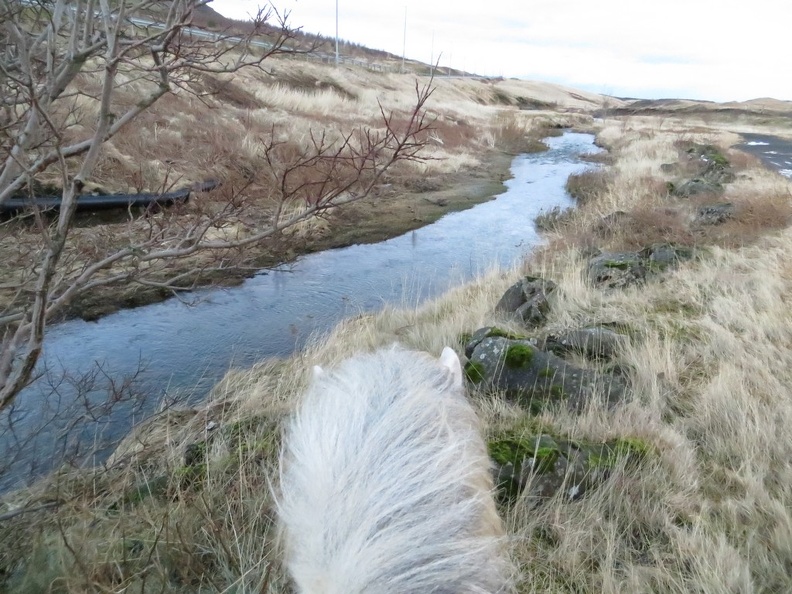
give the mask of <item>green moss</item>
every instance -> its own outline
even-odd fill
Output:
[[[730,164],[727,158],[721,153],[717,151],[714,151],[708,154],[707,153],[707,158],[712,162],[720,166],[724,167],[728,167]]]
[[[674,183],[669,181],[670,182],[666,182],[666,189],[669,194],[673,193],[675,191],[676,187]]]
[[[629,269],[632,263],[628,261],[613,260],[609,260],[602,263],[602,265],[606,268],[625,270]]]
[[[468,361],[464,367],[464,373],[468,380],[473,383],[478,383],[482,381],[485,377],[485,370],[484,366],[480,363]]]
[[[551,472],[555,469],[555,465],[558,459],[560,454],[557,448],[547,447],[542,448],[538,448],[533,456],[535,461],[534,466],[535,469],[538,473],[543,474]]]
[[[652,444],[640,438],[631,437],[615,439],[614,446],[618,454],[624,456],[628,456],[638,460],[643,460],[655,453],[655,449]]]
[[[538,374],[540,378],[544,378],[545,379],[554,377],[556,374],[556,370],[548,366],[541,370]]]
[[[510,368],[515,369],[523,368],[529,366],[533,360],[534,352],[533,348],[531,346],[523,344],[513,344],[507,348],[505,358],[505,365]]]
[[[526,335],[516,333],[497,327],[493,327],[487,332],[486,337],[500,337],[505,338],[511,340],[524,340],[528,338]]]
[[[550,389],[550,394],[553,398],[557,399],[561,399],[565,398],[566,394],[564,392],[562,387],[558,385],[553,385]]]
[[[511,436],[495,440],[489,442],[488,449],[490,456],[496,463],[502,466],[512,464],[518,470],[525,460],[533,460],[533,469],[539,473],[545,473],[553,471],[560,454],[557,444],[548,436],[542,435],[538,437],[533,436],[525,438]]]
[[[642,439],[633,437],[626,437],[607,442],[599,447],[592,450],[589,454],[587,462],[588,467],[594,469],[611,469],[617,466],[623,459],[628,463],[639,463],[655,453],[654,446]]]

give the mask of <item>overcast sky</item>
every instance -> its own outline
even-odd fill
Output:
[[[790,43],[792,23],[792,0],[599,0],[491,0],[476,2],[440,0],[339,0],[339,37],[401,55],[406,11],[406,57],[428,62],[442,53],[440,63],[480,74],[545,80],[612,95],[651,98],[678,97],[724,101],[768,97],[792,100],[792,73]],[[290,11],[290,23],[308,32],[335,36],[335,0],[274,0],[275,8]],[[244,18],[264,2],[253,0],[214,0],[210,6],[227,17]]]

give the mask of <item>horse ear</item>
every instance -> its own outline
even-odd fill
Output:
[[[312,369],[312,377],[313,381],[316,381],[323,377],[326,373],[322,367],[318,365],[314,365]]]
[[[461,388],[463,384],[463,380],[461,363],[458,356],[454,350],[447,346],[443,350],[440,357],[440,363],[449,370],[455,387]]]

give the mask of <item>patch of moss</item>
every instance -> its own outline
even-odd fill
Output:
[[[716,150],[714,150],[706,155],[709,160],[714,163],[722,167],[726,167],[730,166],[728,159],[723,154]]]
[[[626,437],[615,440],[614,447],[619,455],[631,457],[637,460],[643,460],[655,453],[655,449],[652,444],[643,439],[635,437]]]
[[[560,454],[557,448],[547,447],[542,448],[538,448],[533,456],[534,460],[534,468],[538,473],[543,474],[551,472],[555,469],[555,465],[558,459]]]
[[[545,379],[554,377],[556,374],[556,370],[548,366],[541,370],[538,374],[539,377]]]
[[[480,363],[469,361],[465,364],[463,371],[466,377],[471,383],[478,383],[482,381],[485,377],[485,370],[484,366]]]
[[[487,332],[486,337],[500,337],[505,338],[511,340],[524,340],[528,338],[526,335],[516,333],[497,327],[493,327]]]
[[[512,436],[490,441],[488,445],[488,450],[491,458],[498,464],[502,466],[512,464],[515,468],[519,468],[525,460],[533,460],[533,469],[540,474],[553,471],[561,452],[551,437],[543,435],[538,438],[534,437],[521,438]]]
[[[606,268],[624,270],[628,270],[632,263],[628,261],[614,260],[606,260],[602,265]]]
[[[557,385],[553,385],[550,389],[550,394],[553,398],[558,399],[563,399],[566,395],[561,386]]]
[[[533,359],[534,351],[531,346],[524,344],[513,344],[507,348],[505,356],[505,365],[510,368],[514,369],[518,369],[526,367],[530,365]]]
[[[587,464],[589,468],[596,469],[611,469],[618,465],[621,460],[625,460],[629,463],[639,463],[654,453],[654,447],[643,439],[631,437],[626,437],[607,442],[597,449],[589,453]]]

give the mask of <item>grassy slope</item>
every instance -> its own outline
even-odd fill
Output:
[[[65,472],[6,503],[37,505],[58,499],[61,507],[17,516],[0,524],[0,575],[17,592],[42,592],[52,582],[57,592],[113,591],[148,592],[288,592],[274,539],[270,485],[275,482],[280,420],[300,395],[314,363],[330,366],[355,352],[396,342],[436,353],[465,333],[498,319],[491,310],[503,291],[525,270],[552,278],[561,288],[546,329],[556,330],[609,321],[629,326],[633,340],[617,359],[631,381],[631,398],[610,412],[596,405],[578,416],[559,409],[545,411],[538,420],[564,436],[593,440],[635,436],[654,446],[655,453],[636,468],[618,468],[603,486],[577,503],[556,498],[533,510],[524,501],[503,510],[510,531],[513,554],[523,570],[521,592],[792,592],[792,363],[792,327],[786,302],[792,288],[789,182],[739,154],[727,152],[739,174],[725,196],[741,206],[734,221],[699,232],[688,225],[695,204],[667,197],[661,164],[680,160],[680,140],[728,145],[737,140],[725,123],[707,123],[663,116],[604,121],[597,137],[610,150],[614,164],[579,210],[560,219],[551,232],[549,245],[517,270],[495,271],[418,309],[394,308],[349,320],[305,352],[287,361],[265,361],[249,371],[231,371],[202,409],[164,415],[141,428],[120,447],[109,467],[92,472]],[[665,239],[703,247],[702,256],[638,288],[606,292],[585,282],[585,253],[593,246],[609,249],[633,248]],[[538,421],[494,393],[472,395],[491,435]],[[618,232],[606,237],[594,230],[599,218],[618,209],[630,216]]]

